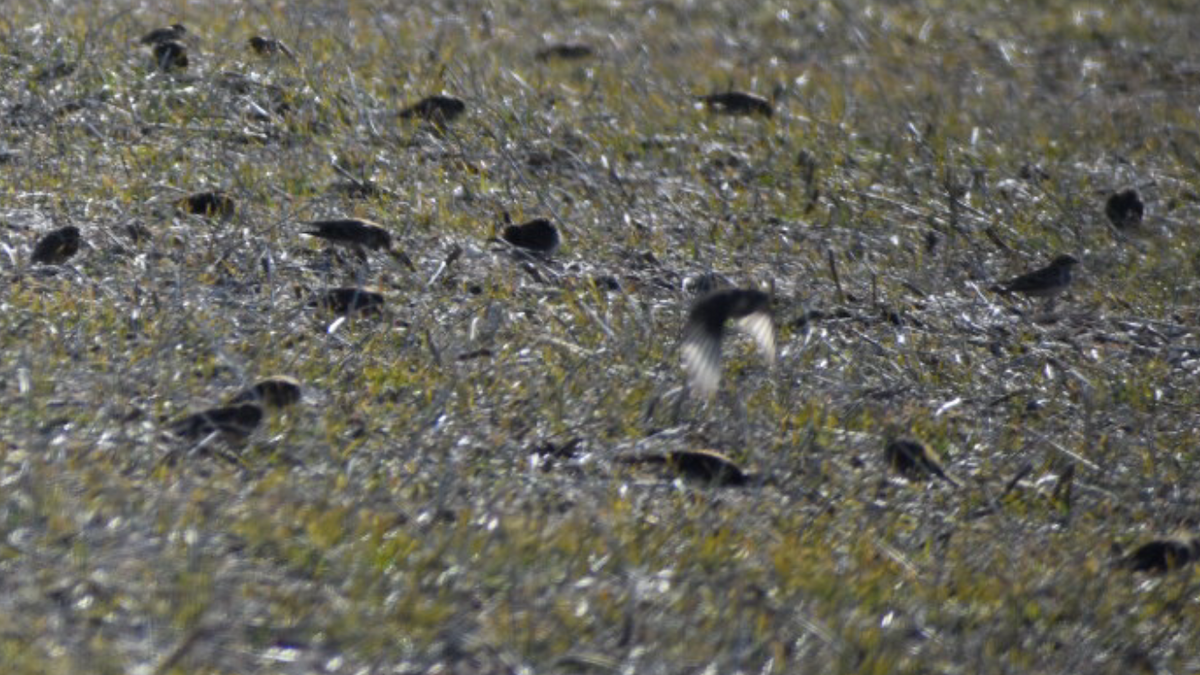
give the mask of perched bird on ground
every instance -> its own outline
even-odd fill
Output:
[[[156,29],[146,34],[140,39],[140,43],[144,45],[154,45],[181,40],[187,33],[186,27],[178,22],[170,26]]]
[[[302,232],[302,234],[319,238],[331,243],[346,247],[357,253],[360,259],[366,260],[366,250],[376,251],[382,250],[409,269],[415,271],[415,265],[403,250],[393,246],[393,241],[390,233],[380,225],[363,219],[348,218],[305,222],[311,228]]]
[[[697,99],[702,102],[709,111],[720,114],[739,116],[761,115],[770,118],[773,114],[773,105],[769,100],[758,95],[733,91],[698,96]]]
[[[324,308],[336,314],[347,316],[355,313],[374,314],[380,314],[384,305],[384,296],[378,292],[356,287],[346,287],[327,290],[308,304],[312,306],[316,306]]]
[[[1200,559],[1200,537],[1175,537],[1166,539],[1151,541],[1137,548],[1121,562],[1123,566],[1134,571],[1164,573],[1179,569]]]
[[[196,193],[190,195],[178,201],[176,205],[180,210],[192,214],[207,217],[219,216],[225,218],[232,217],[236,210],[236,201],[221,190],[215,190]]]
[[[251,49],[257,54],[261,56],[272,56],[280,54],[284,55],[294,60],[295,56],[291,50],[285,43],[280,40],[256,35],[249,38],[248,43]]]
[[[558,43],[545,47],[537,52],[535,58],[540,61],[559,60],[565,61],[586,59],[594,55],[594,51],[592,47],[586,44],[578,43]]]
[[[1107,199],[1105,206],[1105,213],[1113,226],[1122,231],[1133,229],[1141,224],[1144,214],[1144,205],[1137,190],[1132,187],[1122,191],[1116,192]]]
[[[537,218],[521,224],[509,224],[502,230],[501,238],[515,247],[547,255],[551,254],[557,249],[561,242],[558,230],[552,222],[544,218]]]
[[[153,54],[155,67],[163,71],[169,71],[177,69],[184,69],[188,67],[189,61],[186,47],[181,43],[174,41],[167,41],[154,44]]]
[[[336,193],[350,199],[372,199],[393,193],[370,180],[352,178],[332,183],[329,187],[330,192]]]
[[[439,126],[452,121],[463,114],[467,107],[462,100],[452,97],[441,95],[435,95],[423,99],[399,112],[398,116],[402,119],[417,119]]]
[[[198,442],[213,433],[218,433],[228,441],[243,441],[250,436],[262,421],[263,411],[260,406],[252,404],[241,404],[209,409],[185,417],[171,424],[170,428],[173,434],[179,437]]]
[[[79,229],[74,226],[64,226],[46,234],[38,240],[34,247],[31,257],[31,262],[39,264],[58,265],[63,263],[77,252],[81,244],[81,237]]]
[[[727,322],[732,321],[740,328],[750,334],[769,365],[773,365],[775,357],[775,336],[770,295],[753,289],[722,289],[709,294],[697,301],[690,310],[684,330],[682,349],[683,364],[690,377],[691,386],[709,398],[716,393],[720,379],[721,346]]]
[[[1071,284],[1071,269],[1080,262],[1071,255],[1064,254],[1057,257],[1046,267],[1033,271],[992,287],[993,291],[1004,293],[1017,293],[1031,297],[1052,298],[1065,290]]]
[[[302,397],[302,389],[300,384],[296,379],[285,376],[274,376],[258,381],[253,385],[243,390],[231,400],[231,404],[250,403],[256,403],[274,408],[282,408],[287,407],[300,401]]]
[[[389,250],[393,244],[391,234],[383,227],[373,222],[361,219],[347,218],[312,221],[304,222],[310,229],[303,230],[302,234],[319,238],[329,242],[352,248],[357,247],[372,250]]]
[[[907,439],[895,439],[886,444],[884,452],[885,459],[890,468],[910,480],[924,480],[931,476],[936,476],[956,486],[960,485],[957,480],[946,474],[936,454],[922,443]]]
[[[664,466],[686,478],[719,486],[743,486],[751,482],[755,475],[745,471],[729,457],[712,450],[674,450],[665,452],[624,455],[617,458],[617,461],[628,464],[655,464]]]

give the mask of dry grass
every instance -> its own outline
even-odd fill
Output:
[[[1200,578],[1192,568],[1157,578],[1113,568],[1119,547],[1198,524],[1198,441],[1200,141],[1196,13],[1185,3],[915,3],[567,3],[351,3],[8,4],[0,31],[0,177],[0,268],[0,660],[6,673],[481,672],[1189,672],[1200,668]],[[776,290],[781,363],[769,373],[745,340],[729,344],[721,394],[710,404],[682,399],[677,340],[695,281],[708,273]],[[200,450],[164,435],[169,423],[276,373],[304,382],[305,402],[271,418],[244,446]],[[713,488],[613,462],[619,453],[715,448],[768,478],[752,488]],[[360,217],[386,225],[416,270],[378,253],[362,260],[299,235],[302,219]],[[1075,286],[1051,311],[986,289],[1063,251],[1082,259]],[[885,472],[884,438],[899,432],[925,440],[964,487],[906,482]],[[518,258],[491,242],[506,210],[514,221],[549,216],[563,229],[564,245],[551,261]],[[154,74],[138,36],[178,20],[188,25],[189,70]],[[771,119],[709,116],[692,96],[733,87],[776,98]],[[31,268],[27,259],[38,235],[65,223],[79,226],[89,246],[62,268]],[[322,290],[353,284],[381,290],[387,309],[342,320],[308,304]],[[464,98],[468,112],[439,134],[395,113],[434,92]],[[1103,198],[1133,184],[1149,204],[1143,231],[1128,237],[1107,225]],[[238,201],[234,215],[208,219],[175,210],[184,195],[219,188]],[[554,41],[590,43],[594,59],[543,63],[534,55]],[[258,32],[284,39],[297,59],[255,57],[245,40]],[[381,187],[377,196],[354,196],[355,179]]]

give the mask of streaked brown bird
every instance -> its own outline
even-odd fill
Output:
[[[462,100],[453,97],[442,95],[434,95],[425,98],[399,112],[398,116],[402,119],[418,119],[439,126],[449,123],[463,114],[467,107]]]
[[[1058,255],[1048,266],[1017,277],[1009,281],[993,286],[991,290],[1003,293],[1018,293],[1029,297],[1046,298],[1053,298],[1068,288],[1072,280],[1071,269],[1080,262],[1071,255]]]
[[[187,33],[185,26],[179,23],[175,23],[170,26],[155,29],[146,34],[140,39],[140,43],[144,45],[156,45],[168,42],[177,41],[181,40]]]
[[[261,56],[273,56],[281,54],[286,56],[294,60],[295,56],[291,49],[282,41],[278,39],[255,35],[248,39],[248,43],[251,49],[257,54]]]
[[[961,484],[945,472],[936,453],[920,442],[908,439],[896,439],[887,443],[884,450],[885,459],[890,468],[906,478],[915,481],[923,481],[934,475],[956,486]]]
[[[236,201],[224,192],[219,190],[194,193],[178,201],[176,205],[181,210],[190,214],[208,217],[219,216],[223,218],[228,218],[233,216],[236,210]]]
[[[759,115],[769,118],[773,116],[773,105],[769,100],[758,95],[735,91],[724,92],[698,96],[697,99],[702,102],[709,111],[714,113],[735,116],[744,116]]]
[[[1144,215],[1144,204],[1137,190],[1132,187],[1122,191],[1116,192],[1107,199],[1105,205],[1105,213],[1113,226],[1122,231],[1137,228],[1142,222]]]
[[[673,450],[668,452],[625,455],[617,458],[620,462],[628,464],[651,464],[663,466],[685,478],[718,486],[741,486],[749,484],[756,475],[746,472],[735,462],[724,454],[711,450]]]
[[[770,296],[762,291],[736,288],[715,291],[698,300],[691,308],[685,325],[682,346],[683,364],[690,378],[691,386],[709,398],[716,393],[720,381],[722,341],[724,337],[726,324],[730,322],[751,335],[769,366],[773,365],[775,357],[775,331]]]
[[[310,229],[303,230],[302,234],[322,239],[329,242],[349,247],[359,247],[371,250],[389,250],[393,244],[391,234],[383,227],[376,223],[361,219],[348,218],[311,221],[304,222]]]
[[[1122,561],[1123,566],[1134,571],[1157,573],[1164,573],[1177,570],[1200,559],[1200,537],[1173,537],[1165,539],[1151,541],[1140,546]]]
[[[569,61],[586,59],[592,57],[595,53],[593,48],[587,44],[579,43],[556,43],[543,48],[536,53],[535,58],[540,61],[560,60],[565,61]]]
[[[59,265],[63,263],[78,252],[82,241],[79,228],[73,226],[65,226],[49,232],[43,236],[36,242],[31,257],[31,261],[38,264]]]
[[[274,408],[284,408],[299,402],[302,397],[302,387],[296,379],[286,376],[272,376],[259,381],[243,390],[230,401],[231,404],[256,403]]]
[[[156,42],[153,51],[154,65],[162,72],[188,68],[189,62],[187,49],[182,43],[174,41]]]
[[[199,441],[213,433],[218,433],[228,441],[243,441],[250,436],[263,420],[263,411],[260,406],[252,404],[240,404],[208,409],[185,417],[170,425],[171,432],[176,436],[194,441]]]
[[[332,288],[319,295],[308,305],[320,307],[339,315],[348,316],[356,313],[371,314],[380,314],[384,305],[384,296],[378,292],[356,287]]]
[[[552,254],[559,246],[561,241],[558,229],[552,222],[544,218],[538,218],[519,224],[509,224],[502,230],[501,239],[516,247],[527,250],[547,255]]]

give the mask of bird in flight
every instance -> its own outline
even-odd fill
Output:
[[[735,288],[715,291],[698,300],[691,308],[685,325],[682,346],[683,365],[688,374],[691,387],[707,397],[714,395],[719,387],[721,367],[721,347],[727,323],[731,322],[752,337],[769,365],[773,365],[776,351],[774,323],[771,308],[771,297],[760,290]]]

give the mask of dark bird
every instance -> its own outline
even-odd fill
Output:
[[[185,417],[171,424],[170,429],[174,435],[193,441],[199,441],[213,433],[218,433],[228,441],[243,441],[250,436],[262,421],[263,411],[260,406],[252,404],[239,404],[205,410]]]
[[[31,257],[33,263],[53,265],[61,264],[78,252],[81,244],[81,237],[79,229],[74,226],[65,226],[47,233],[36,242]]]
[[[189,61],[186,47],[181,43],[174,41],[156,42],[153,50],[154,64],[160,71],[169,71],[177,69],[184,69],[188,67]]]
[[[220,216],[224,218],[232,217],[236,210],[236,201],[221,190],[200,192],[190,195],[176,202],[179,209],[191,214],[207,217]]]
[[[712,450],[675,450],[666,452],[627,455],[618,457],[618,461],[628,464],[653,464],[663,466],[686,478],[718,486],[743,486],[751,482],[755,475],[745,471],[735,462],[727,456]]]
[[[1123,560],[1123,566],[1134,571],[1164,573],[1179,569],[1200,559],[1200,538],[1188,538],[1178,537],[1151,541],[1139,547]]]
[[[144,45],[156,45],[168,42],[179,41],[186,35],[187,29],[182,24],[176,23],[168,27],[164,27],[153,30],[146,34],[140,39],[140,43]]]
[[[378,292],[356,287],[345,287],[328,290],[309,303],[310,306],[316,306],[324,308],[336,314],[347,316],[360,312],[366,314],[380,314],[384,304],[384,296]]]
[[[273,56],[281,54],[286,56],[294,60],[295,57],[291,49],[281,40],[256,35],[249,38],[248,43],[251,49],[257,54],[261,56]]]
[[[993,291],[1004,293],[1017,293],[1031,297],[1052,298],[1065,290],[1071,283],[1071,269],[1080,262],[1072,256],[1063,254],[1057,257],[1047,266],[992,287]]]
[[[773,104],[768,100],[760,96],[742,92],[731,91],[726,92],[703,95],[697,97],[706,107],[709,111],[720,114],[739,116],[761,115],[770,118],[773,114]]]
[[[1116,192],[1107,199],[1105,206],[1105,214],[1113,225],[1119,230],[1128,230],[1137,228],[1142,222],[1144,214],[1144,204],[1135,188],[1129,188],[1122,191]]]
[[[902,439],[896,439],[886,444],[884,452],[885,459],[889,467],[909,480],[922,481],[932,476],[936,476],[956,486],[960,485],[957,480],[946,474],[937,455],[923,444],[914,440]]]
[[[770,296],[762,291],[750,289],[722,289],[709,294],[696,302],[690,310],[684,330],[682,349],[683,364],[690,377],[691,386],[708,397],[716,393],[720,379],[721,346],[727,321],[733,321],[740,328],[750,334],[769,365],[773,365],[775,356],[775,337]]]
[[[303,223],[311,228],[304,230],[302,234],[319,238],[332,243],[350,247],[359,247],[371,250],[389,250],[392,245],[392,236],[384,227],[366,220],[350,218],[313,221]]]
[[[423,99],[399,112],[398,116],[402,119],[418,119],[439,126],[449,123],[463,114],[467,107],[462,100],[452,97],[441,95],[435,95]]]
[[[558,230],[552,222],[544,218],[537,218],[521,224],[509,224],[502,230],[501,238],[515,247],[547,255],[551,254],[557,249],[561,242]]]
[[[548,46],[538,51],[535,56],[537,60],[541,61],[558,60],[566,61],[575,60],[580,60],[592,57],[595,53],[592,47],[586,44],[580,43],[556,43]]]
[[[302,389],[300,384],[296,379],[285,376],[274,376],[259,381],[239,393],[231,400],[231,404],[250,403],[257,403],[274,408],[284,408],[299,402],[302,397]]]

